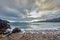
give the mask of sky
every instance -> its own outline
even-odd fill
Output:
[[[60,0],[0,0],[0,19],[2,19],[12,21],[28,21],[38,19],[38,20],[45,19],[53,18],[60,17]]]

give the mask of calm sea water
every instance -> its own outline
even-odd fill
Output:
[[[12,28],[15,27],[17,27],[21,29],[27,29],[40,30],[50,30],[48,29],[52,30],[55,30],[60,29],[60,22],[36,22],[32,23],[24,22],[11,22],[10,24]]]

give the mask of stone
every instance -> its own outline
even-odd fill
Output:
[[[12,32],[13,33],[21,32],[22,31],[18,28],[14,28]]]

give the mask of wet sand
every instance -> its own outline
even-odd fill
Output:
[[[19,32],[20,33],[14,33],[8,36],[1,38],[0,36],[0,40],[60,40],[60,32],[54,31],[55,32],[51,31],[53,32],[49,31],[44,31],[46,32],[27,32],[23,33]]]

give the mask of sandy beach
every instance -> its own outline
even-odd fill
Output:
[[[48,31],[44,32],[31,32],[33,33],[29,32],[21,33],[22,32],[16,33],[14,33],[8,36],[4,37],[0,37],[0,40],[60,40],[60,32],[54,31],[56,32],[49,32],[51,31],[47,32]]]

